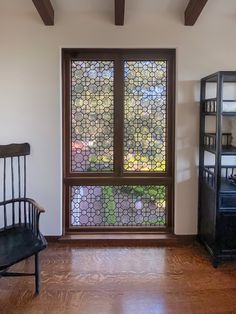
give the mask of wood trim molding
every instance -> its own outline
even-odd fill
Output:
[[[54,10],[52,5],[50,1],[51,0],[32,0],[32,1],[34,4],[45,25],[54,25]]]
[[[167,198],[167,225],[164,232],[173,232],[174,224],[174,158],[175,138],[174,134],[175,130],[174,126],[175,116],[175,65],[176,53],[175,49],[85,49],[67,48],[62,50],[62,70],[63,106],[63,203],[64,207],[63,211],[64,223],[63,230],[65,233],[72,232],[81,232],[81,228],[71,226],[70,219],[70,192],[71,186],[82,185],[134,185],[138,184],[155,185],[165,185],[168,191]],[[118,141],[115,137],[115,155],[122,153],[122,147],[120,139],[122,134],[119,130],[123,124],[121,110],[123,103],[122,101],[123,97],[122,90],[123,72],[117,69],[124,65],[124,60],[164,60],[168,62],[167,70],[168,74],[167,95],[168,93],[167,111],[168,115],[167,120],[168,136],[167,140],[168,158],[167,163],[168,165],[166,173],[155,173],[151,174],[147,172],[134,173],[121,173],[119,165],[115,160],[115,171],[111,173],[99,173],[71,172],[70,159],[71,140],[70,113],[70,91],[71,77],[70,73],[71,69],[71,60],[113,60],[115,64],[115,81],[120,83],[114,85],[115,100],[114,104],[116,117],[115,133],[119,135]],[[113,227],[102,228],[112,232],[116,232]],[[88,227],[82,232],[91,232]],[[139,228],[139,232],[143,232],[143,228]],[[158,231],[164,231],[161,226]],[[124,161],[121,158],[120,162]],[[135,228],[136,233],[138,228]]]
[[[138,234],[120,233],[115,233],[111,234],[105,233],[89,233],[85,234],[69,234],[59,237],[54,236],[45,237],[49,243],[54,242],[69,244],[74,244],[79,247],[112,247],[116,246],[135,247],[151,247],[170,246],[174,246],[189,245],[194,243],[196,239],[197,235],[184,235],[162,234],[152,233],[146,234],[136,233]]]
[[[125,6],[125,0],[115,0],[115,25],[120,25],[120,26],[124,25]]]
[[[189,2],[185,11],[185,25],[189,26],[193,26],[197,20],[206,4],[208,0],[189,0]]]

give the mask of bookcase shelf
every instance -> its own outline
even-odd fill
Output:
[[[235,88],[236,95],[236,71],[221,71],[205,77],[201,81],[200,121],[200,133],[199,174],[199,212],[198,231],[200,241],[204,244],[211,256],[213,265],[216,267],[221,260],[236,258],[236,148],[233,142],[234,135],[230,132],[223,132],[223,120],[232,117],[231,125],[236,126],[236,100],[232,99],[224,99],[225,89],[229,83],[231,88]],[[211,132],[205,131],[209,129],[207,116],[214,116],[215,132]],[[214,84],[216,92],[216,97],[207,98],[208,88],[211,88],[211,84]],[[206,152],[213,154],[210,165]],[[233,164],[228,162],[233,159]]]

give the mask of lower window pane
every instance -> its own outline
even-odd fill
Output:
[[[71,212],[70,214],[71,226],[84,227],[90,226],[94,227],[105,226],[116,226],[120,227],[125,226],[166,226],[166,210],[167,187],[162,185],[154,186],[139,185],[133,186],[126,185],[124,186],[73,186],[71,189]]]

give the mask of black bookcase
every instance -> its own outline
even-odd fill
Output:
[[[236,71],[220,71],[204,78],[201,81],[200,121],[200,133],[199,180],[199,215],[198,228],[199,240],[204,244],[211,256],[214,267],[217,267],[220,261],[226,259],[232,259],[236,257],[236,146]]]

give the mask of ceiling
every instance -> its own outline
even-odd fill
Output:
[[[115,24],[115,2],[121,9],[124,2],[124,19],[121,15],[121,25],[131,24],[134,17],[139,18],[143,15],[156,14],[157,19],[160,17],[168,15],[178,19],[181,23],[186,25],[185,12],[188,5],[192,6],[192,14],[190,9],[190,16],[195,14],[196,21],[193,19],[192,24],[199,24],[209,18],[218,19],[226,17],[232,20],[236,20],[236,0],[150,0],[22,0],[18,1],[12,0],[1,0],[0,8],[1,6],[0,15],[5,16],[12,16],[22,14],[38,22],[44,23],[42,19],[40,20],[39,12],[46,10],[51,4],[51,12],[49,9],[49,23],[47,24],[57,25],[65,14],[74,16],[78,14],[78,18],[82,15],[97,14],[111,23]],[[120,11],[122,15],[122,9]]]
[[[126,12],[131,12],[135,15],[135,12],[153,12],[157,11],[159,14],[167,11],[170,12],[177,12],[185,16],[184,21],[184,25],[194,25],[204,8],[207,4],[208,0],[136,0],[66,0],[32,0],[45,25],[55,25],[55,20],[54,16],[60,11],[68,12],[68,10],[74,10],[87,13],[92,11],[101,12],[106,12],[114,15],[114,25],[123,26],[126,20]]]

